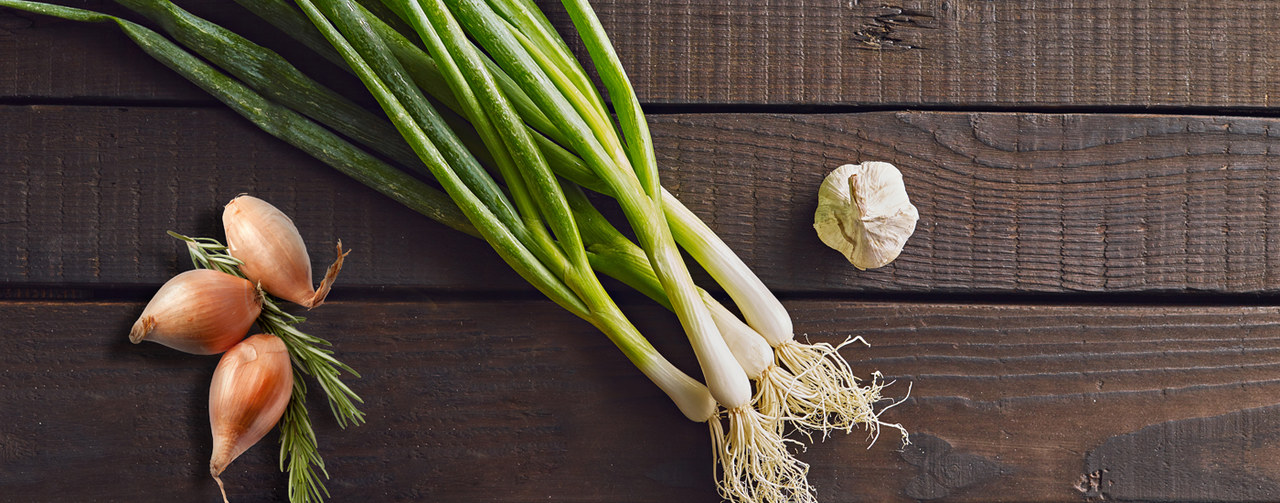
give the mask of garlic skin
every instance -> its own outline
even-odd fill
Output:
[[[293,388],[293,373],[287,348],[279,337],[267,334],[258,334],[245,339],[223,355],[214,372],[210,388],[209,403],[210,424],[213,436],[213,449],[210,461],[210,471],[216,480],[231,462],[265,436],[281,418],[288,404]]]
[[[254,284],[244,279],[218,271],[206,269],[194,269],[177,275],[167,281],[153,297],[131,329],[130,341],[135,344],[148,340],[188,353],[204,355],[224,352],[243,339],[262,310],[262,296]]]
[[[885,266],[896,259],[914,230],[919,217],[917,208],[910,203],[900,171],[890,163],[869,161],[859,164],[842,165],[827,176],[819,189],[818,204],[814,219],[814,227],[821,240],[830,247],[839,251],[856,267],[861,270]]]
[[[277,208],[261,199],[243,194],[230,201],[224,209],[222,219],[227,239],[228,251],[233,257],[242,261],[241,271],[249,280],[259,284],[268,293],[310,309],[322,304],[329,291],[345,257],[339,241],[337,260],[329,269],[318,290],[312,287],[312,269],[305,243],[291,219]]]

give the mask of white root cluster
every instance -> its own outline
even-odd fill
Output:
[[[717,488],[721,496],[729,501],[759,503],[816,503],[814,491],[807,479],[808,465],[794,457],[786,448],[791,444],[800,445],[796,441],[783,438],[775,425],[777,418],[766,416],[749,405],[730,410],[726,414],[729,427],[726,433],[719,417],[709,420],[714,450],[713,456],[718,474]]]
[[[756,377],[757,391],[751,403],[722,412],[707,419],[711,434],[718,492],[727,501],[739,503],[817,503],[814,490],[807,480],[809,466],[794,456],[790,447],[803,448],[803,443],[783,437],[789,426],[811,439],[812,432],[820,432],[824,438],[834,431],[851,432],[857,425],[866,428],[873,446],[883,426],[901,431],[904,444],[907,440],[907,432],[901,425],[882,422],[878,415],[902,402],[898,401],[876,412],[874,405],[882,400],[881,392],[886,385],[878,371],[865,383],[854,376],[851,366],[839,353],[840,349],[855,342],[866,343],[861,337],[851,338],[836,346],[826,343],[808,344],[790,340],[772,349],[778,359]]]
[[[782,409],[776,414],[806,434],[810,431],[821,432],[824,438],[834,431],[851,432],[854,427],[861,426],[867,429],[874,442],[883,426],[900,430],[905,444],[908,432],[899,424],[886,423],[879,420],[879,414],[901,402],[901,400],[876,412],[874,404],[882,400],[881,391],[886,386],[878,372],[872,374],[871,380],[865,385],[856,377],[848,363],[839,353],[840,349],[854,342],[867,343],[861,337],[851,338],[836,346],[827,343],[807,344],[792,340],[775,348],[778,360],[789,372],[774,372],[778,377],[760,382],[761,391],[758,395],[770,410]],[[769,397],[771,395],[785,395],[785,400]]]
[[[769,340],[741,321],[704,293],[704,299],[733,357],[757,385],[752,400],[729,404],[721,403],[728,411],[707,418],[713,438],[715,466],[718,477],[717,487],[722,497],[736,503],[815,502],[813,491],[806,478],[808,466],[793,456],[789,447],[803,447],[803,443],[783,437],[792,429],[812,441],[812,432],[820,432],[823,439],[835,430],[850,432],[858,425],[866,427],[873,445],[883,426],[899,429],[906,440],[906,432],[901,426],[880,421],[874,405],[881,400],[881,391],[885,386],[879,373],[873,373],[869,383],[861,383],[839,350],[855,342],[867,343],[861,338],[851,338],[835,347],[828,343],[808,344],[797,342],[789,333],[777,340],[772,348]],[[722,423],[722,416],[727,417],[727,434]]]
[[[754,400],[756,407],[767,416],[778,418],[774,427],[780,431],[789,423],[799,426],[811,424],[820,424],[827,420],[818,416],[826,416],[822,394],[796,378],[790,371],[775,364],[765,370],[757,381],[757,390]]]

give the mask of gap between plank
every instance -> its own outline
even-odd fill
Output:
[[[1134,292],[1031,293],[1021,292],[977,292],[955,291],[929,292],[776,292],[779,299],[790,302],[829,301],[873,303],[980,305],[1071,305],[1181,307],[1253,307],[1280,306],[1280,292],[1236,293]],[[465,290],[407,287],[352,286],[333,290],[327,302],[409,302],[432,301],[464,302],[471,301],[510,302],[545,301],[545,297],[536,291],[498,290]],[[0,301],[64,301],[71,302],[116,301],[145,302],[159,289],[159,285],[97,286],[53,286],[0,284]],[[647,304],[653,301],[629,289],[610,292],[620,305]],[[714,296],[727,302],[729,298],[718,291]]]
[[[1248,107],[1109,105],[1008,105],[918,104],[904,103],[882,104],[704,104],[649,102],[641,105],[647,115],[754,114],[793,114],[797,115],[850,114],[888,112],[987,113],[1102,115],[1205,116],[1271,118],[1280,118],[1280,108],[1268,107]],[[105,97],[0,97],[0,106],[56,106],[162,108],[225,108],[221,103],[213,100],[126,98]]]

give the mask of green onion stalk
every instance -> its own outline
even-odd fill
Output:
[[[602,180],[619,203],[646,254],[690,340],[712,395],[731,412],[750,404],[750,385],[745,373],[736,363],[715,326],[709,312],[701,301],[664,218],[656,172],[651,164],[633,165],[610,123],[599,120],[591,111],[591,102],[563,86],[559,87],[511,32],[489,5],[481,1],[460,1],[434,11],[434,15],[454,17],[468,30],[460,37],[472,36],[520,86],[549,118],[566,130],[569,146],[581,154],[588,167]]]
[[[868,387],[860,386],[849,365],[839,353],[840,348],[859,339],[852,338],[837,347],[826,343],[808,344],[796,341],[790,315],[768,288],[715,233],[665,189],[660,190],[666,216],[675,239],[717,282],[735,302],[753,331],[721,330],[732,348],[741,348],[739,361],[757,382],[756,403],[766,414],[787,419],[789,424],[826,433],[835,430],[850,431],[855,425],[865,425],[876,433],[881,423],[871,405],[879,400],[881,384],[874,380]],[[598,19],[585,0],[565,0],[565,5],[612,97],[635,164],[653,165],[654,161],[648,130],[635,95]],[[589,98],[597,96],[582,69],[541,12],[524,0],[490,0],[513,31],[528,35],[520,39],[550,75],[569,75],[555,81],[564,92]],[[762,368],[751,356],[761,352],[744,349],[761,345],[760,335],[776,350],[776,364]],[[607,122],[607,114],[602,108],[582,106],[584,113],[596,114],[591,123]],[[599,186],[592,181],[586,181],[580,169],[577,176],[564,175],[586,186]]]
[[[85,11],[10,0],[0,0],[0,4],[85,21],[114,21],[142,48],[269,132],[415,210],[465,233],[484,236],[514,269],[558,303],[600,328],[694,420],[710,424],[721,474],[720,491],[726,498],[743,501],[804,501],[813,498],[803,475],[807,467],[787,454],[779,430],[762,427],[776,416],[828,430],[852,425],[831,403],[840,394],[806,388],[806,375],[848,372],[846,395],[857,394],[865,411],[878,399],[879,385],[859,388],[834,347],[793,375],[775,365],[770,345],[758,334],[699,288],[684,294],[706,310],[724,343],[759,386],[754,402],[768,413],[728,411],[730,425],[727,436],[705,387],[667,364],[618,312],[590,271],[594,269],[620,279],[670,308],[666,285],[653,271],[652,256],[623,236],[589,204],[578,188],[567,184],[559,191],[549,171],[607,195],[611,189],[578,157],[559,145],[572,143],[547,115],[566,114],[566,106],[544,114],[505,71],[461,37],[458,23],[443,4],[396,2],[390,6],[410,22],[433,54],[428,56],[389,24],[358,5],[341,1],[299,2],[307,16],[279,0],[241,3],[333,62],[346,61],[373,92],[405,139],[386,134],[390,125],[307,78],[274,53],[189,14],[165,0],[119,0],[122,4],[151,18],[174,37],[249,86],[221,74],[142,26]],[[617,71],[603,73],[613,95],[627,95],[630,106],[618,106],[627,146],[619,139],[600,98],[564,44],[537,9],[526,2],[492,2],[511,34],[498,50],[526,49],[559,87],[543,86],[542,105],[560,89],[567,89],[579,118],[577,135],[597,135],[619,170],[628,165],[653,166],[652,146],[637,103],[610,49],[606,51]],[[754,327],[778,325],[789,334],[790,321],[780,304],[712,232],[659,185],[653,169],[637,169],[635,177],[615,176],[646,191],[632,197],[641,203],[657,201],[677,240],[724,286]],[[445,186],[448,196],[403,174],[317,125],[318,121],[405,167],[432,175]],[[480,170],[475,157],[498,167],[515,204]],[[595,55],[608,43],[592,14],[586,19],[599,33],[583,35]],[[569,6],[577,24],[590,9],[582,4]],[[437,115],[415,86],[447,110]],[[881,425],[872,413],[859,419],[864,424]],[[462,115],[480,133],[471,130],[449,110]],[[521,60],[508,55],[497,58],[508,65]]]
[[[664,188],[661,192],[665,215],[677,242],[715,278],[740,308],[753,330],[720,329],[735,356],[744,352],[734,349],[761,345],[760,335],[778,352],[776,363],[756,373],[751,370],[759,364],[738,358],[758,387],[754,400],[767,416],[785,418],[787,424],[825,433],[836,430],[850,431],[855,425],[865,425],[878,434],[879,422],[871,405],[880,399],[881,384],[874,380],[869,386],[861,386],[838,349],[859,339],[850,339],[840,346],[802,343],[794,339],[791,319],[779,301],[722,240]],[[593,131],[611,131],[603,126],[609,118],[587,76],[541,12],[525,1],[495,0],[489,3],[502,17],[517,40],[583,114],[588,114]],[[559,129],[546,123],[546,115],[528,105],[531,100],[499,70],[503,91],[519,99],[514,101],[531,128],[541,133],[535,136],[557,175],[598,192],[609,194],[609,189],[577,156],[560,146],[569,144]],[[624,117],[630,117],[634,136],[649,144],[648,134],[633,93],[628,86],[622,86],[627,98]],[[590,25],[606,44],[598,22],[584,4],[574,22]],[[628,150],[638,163],[653,163],[650,148]],[[606,141],[617,148],[617,137],[605,133]],[[606,51],[615,66],[617,57]],[[424,86],[426,91],[444,94]],[[746,350],[747,355],[760,354]]]
[[[523,87],[538,85],[531,97],[557,124],[569,124],[569,143],[590,149],[596,162],[595,173],[610,185],[642,242],[670,303],[680,317],[699,360],[711,396],[728,411],[729,429],[725,433],[713,409],[701,417],[682,406],[689,418],[708,422],[722,474],[720,488],[725,497],[745,501],[782,501],[813,497],[805,476],[808,467],[791,456],[781,436],[770,425],[777,422],[753,409],[747,375],[734,359],[683,264],[662,214],[660,200],[645,192],[641,178],[629,167],[616,137],[607,142],[611,151],[607,153],[595,137],[613,131],[611,125],[597,123],[589,127],[538,70],[507,31],[495,30],[469,34],[498,43],[487,51],[499,61],[526,71],[512,78]],[[611,337],[651,379],[669,391],[648,361],[634,357],[634,340],[640,338],[595,279],[571,211],[544,158],[463,31],[450,6],[430,1],[398,4],[444,74],[466,118],[474,124],[512,194],[524,231],[514,239],[526,246],[588,304],[582,315]],[[431,105],[416,90],[355,4],[341,0],[297,0],[298,5],[359,76],[436,177],[464,211],[473,204],[450,178],[448,166],[438,154],[403,102],[416,103],[423,111]],[[471,4],[461,14],[496,24],[485,4]],[[588,105],[578,99],[578,114]],[[660,189],[652,175],[648,185]]]
[[[717,324],[742,366],[758,383],[756,402],[767,416],[784,418],[791,424],[825,432],[840,429],[848,431],[856,424],[867,425],[875,436],[881,423],[870,405],[879,400],[880,383],[874,379],[869,387],[860,386],[851,369],[835,347],[825,343],[805,344],[794,340],[791,319],[779,301],[749,269],[710,229],[668,192],[658,186],[666,217],[677,241],[714,277],[736,302],[754,331],[737,329],[729,312],[711,309]],[[520,42],[520,46],[485,46],[491,53],[502,54],[504,50],[517,54],[524,47],[549,78],[572,103],[597,135],[606,137],[605,145],[618,145],[614,129],[596,125],[610,122],[587,79],[580,65],[563,63],[574,59],[538,10],[518,0],[489,0],[503,13],[505,24]],[[647,126],[634,93],[600,23],[585,0],[568,0],[564,3],[615,104],[628,158],[642,176],[649,173],[656,180],[655,162]],[[761,365],[761,334],[769,345],[777,349],[777,365]],[[483,45],[486,41],[484,30],[499,30],[503,23],[483,22],[472,25],[474,37]],[[486,14],[479,0],[458,0],[463,7],[472,6],[482,14]],[[526,69],[514,66],[513,58],[497,58],[516,74]],[[730,443],[724,459],[734,459],[734,446]]]
[[[779,417],[763,414],[753,406],[747,372],[739,363],[699,291],[689,277],[668,226],[649,133],[628,80],[589,7],[582,3],[565,3],[619,111],[619,129],[610,119],[584,78],[572,79],[565,74],[581,67],[559,66],[539,51],[539,45],[498,15],[490,5],[478,0],[451,1],[451,12],[437,2],[436,16],[455,14],[470,36],[511,76],[549,118],[569,132],[567,143],[620,204],[640,243],[671,307],[679,317],[694,348],[711,393],[724,408],[729,428],[722,432],[718,420],[711,423],[721,493],[727,498],[744,501],[779,501],[812,498],[812,491],[805,477],[808,467],[791,456],[778,428]],[[413,13],[413,4],[405,0],[403,11]]]
[[[634,364],[670,396],[687,416],[698,417],[713,413],[714,408],[703,386],[670,364],[636,331],[600,287],[585,260],[569,259],[562,255],[567,249],[572,254],[573,242],[551,243],[537,215],[523,215],[512,221],[500,220],[456,173],[431,136],[447,136],[447,130],[428,132],[431,107],[370,27],[353,3],[341,1],[320,1],[299,0],[298,5],[369,89],[400,132],[469,220],[515,270],[559,304],[604,331]],[[553,222],[561,240],[577,235],[567,214],[549,213],[555,209],[545,205],[538,208],[542,215]],[[517,207],[528,211],[528,200]],[[526,246],[532,240],[534,251]]]

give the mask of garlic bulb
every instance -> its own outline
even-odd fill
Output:
[[[182,351],[195,354],[216,354],[227,350],[243,339],[260,313],[262,306],[261,293],[250,281],[226,273],[205,269],[194,269],[177,275],[164,284],[147,305],[131,329],[130,341],[136,344],[148,340]]]
[[[220,475],[232,461],[265,436],[281,418],[288,404],[293,388],[293,373],[287,348],[279,337],[267,334],[258,334],[245,339],[223,355],[213,374],[209,398],[210,423],[213,436],[213,449],[210,461],[210,472],[221,488]]]
[[[323,303],[341,267],[345,256],[338,242],[338,257],[328,270],[318,289],[312,287],[312,268],[305,244],[299,232],[289,217],[268,202],[251,196],[241,195],[229,202],[224,209],[223,220],[229,253],[244,263],[239,269],[250,280],[261,285],[266,292],[310,309]]]
[[[901,173],[892,164],[881,162],[865,162],[861,164],[841,166],[826,177],[819,190],[818,205],[814,219],[814,227],[822,241],[830,247],[839,251],[859,270],[884,266],[896,259],[915,228],[919,213],[909,200]]]

